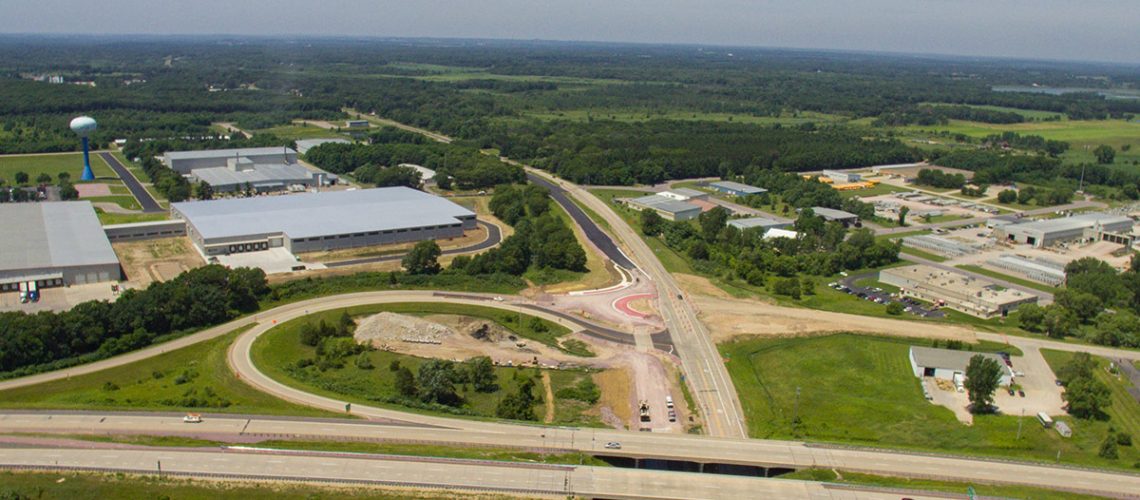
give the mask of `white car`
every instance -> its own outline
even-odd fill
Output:
[[[621,449],[621,443],[617,442],[608,442],[604,445],[606,449]]]
[[[183,423],[201,423],[202,419],[201,415],[197,414],[187,414],[183,419]]]

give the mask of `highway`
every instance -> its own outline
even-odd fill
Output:
[[[868,499],[898,499],[900,493],[853,487],[840,487],[812,482],[723,475],[706,475],[697,483],[689,473],[604,467],[552,465],[331,453],[295,452],[291,453],[236,449],[161,449],[1,448],[0,467],[39,470],[79,470],[235,480],[313,482],[349,485],[383,485],[400,487],[445,488],[450,490],[569,497],[707,499],[770,498]],[[910,498],[945,498],[940,496],[917,496],[907,491]]]
[[[568,193],[559,185],[538,174],[528,172],[527,177],[533,183],[547,188],[550,192],[553,199],[568,213],[594,245],[608,258],[617,265],[627,270],[633,270],[637,267],[606,233],[602,231],[594,221],[588,217],[580,207],[568,198]]]
[[[141,183],[118,159],[108,152],[98,152],[99,156],[113,169],[139,203],[144,213],[152,213],[165,212],[166,210],[162,208]]]

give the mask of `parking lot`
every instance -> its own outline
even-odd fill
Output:
[[[861,286],[856,283],[866,279],[875,277],[878,273],[865,273],[846,277],[839,282],[829,283],[829,287],[865,300],[871,301],[885,306],[893,302],[901,302],[904,306],[904,313],[922,317],[935,318],[942,318],[945,314],[936,308],[915,299],[897,296],[880,288]]]

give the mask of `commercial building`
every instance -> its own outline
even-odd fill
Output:
[[[317,146],[330,143],[345,144],[352,144],[351,140],[339,138],[320,138],[318,139],[304,139],[296,140],[295,143],[298,153],[305,154],[311,149]]]
[[[240,191],[248,188],[257,193],[277,191],[293,188],[303,190],[310,187],[327,184],[323,173],[314,172],[298,164],[256,164],[247,158],[229,158],[225,167],[197,168],[190,172],[191,182],[204,182],[210,185],[215,193],[224,193]]]
[[[912,297],[947,307],[981,318],[1003,317],[1023,303],[1036,303],[1038,299],[1036,295],[1018,290],[1001,288],[987,280],[978,279],[956,272],[927,265],[915,265],[881,270],[879,276],[879,281],[899,288],[899,293],[904,296]]]
[[[0,234],[6,235],[0,239],[0,291],[16,291],[21,283],[34,282],[40,288],[121,280],[120,263],[100,225],[92,204],[86,201],[41,203],[0,203]]]
[[[426,183],[433,181],[435,177],[436,173],[434,170],[415,164],[407,163],[402,163],[397,166],[402,167],[411,168],[415,170],[420,173],[422,181]]]
[[[678,188],[656,193],[658,196],[662,196],[671,199],[679,201],[702,200],[708,200],[708,194],[697,190],[686,188]]]
[[[832,170],[824,170],[820,176],[830,179],[832,182],[844,184],[861,182],[862,178],[860,174],[844,172]]]
[[[694,219],[699,216],[701,212],[701,208],[695,205],[672,199],[654,194],[628,200],[627,204],[632,208],[639,211],[650,209],[654,210],[665,219],[675,221],[682,221]]]
[[[816,216],[822,217],[829,222],[839,222],[846,226],[857,225],[859,222],[859,216],[855,214],[840,210],[822,207],[812,207],[812,210]]]
[[[1001,376],[1000,385],[1007,386],[1013,382],[1013,373],[998,354],[911,346],[909,352],[909,358],[914,375],[919,378],[928,377],[952,381],[957,385],[964,381],[967,366],[974,356],[980,356],[994,360],[1001,368]]]
[[[371,125],[368,120],[346,120],[346,128],[369,128]]]
[[[1024,276],[1029,279],[1054,286],[1059,286],[1065,282],[1066,276],[1064,264],[1042,258],[1030,258],[1013,254],[1004,254],[995,259],[991,259],[987,263],[991,266],[1011,271]]]
[[[781,221],[765,217],[753,217],[751,218],[736,219],[728,221],[728,225],[736,228],[742,231],[747,229],[756,228],[762,228],[765,232],[769,229],[777,228],[781,229],[791,226],[791,221]]]
[[[778,228],[772,228],[765,231],[763,239],[785,238],[794,239],[799,239],[799,232]]]
[[[186,236],[186,222],[182,220],[162,220],[102,226],[108,240],[112,242],[137,241]]]
[[[171,205],[172,217],[187,221],[187,234],[204,255],[222,255],[283,247],[293,254],[300,253],[458,237],[476,225],[476,213],[445,199],[406,187],[383,188],[289,195],[175,203]]]
[[[720,181],[710,183],[709,182],[708,187],[716,191],[735,196],[742,196],[762,194],[768,191],[762,188],[757,187],[732,181]]]
[[[1134,223],[1133,219],[1126,216],[1101,213],[1088,213],[1053,219],[1048,219],[1001,226],[995,228],[995,235],[1000,240],[1031,245],[1038,248],[1051,246],[1058,243],[1081,240],[1086,241],[1110,241],[1130,247],[1134,239],[1130,233]]]
[[[251,148],[216,150],[188,151],[165,152],[162,162],[169,168],[181,174],[189,174],[193,170],[203,168],[227,167],[229,159],[246,159],[256,165],[285,164],[293,164],[297,162],[297,152],[293,149],[282,147],[265,147],[261,148]]]

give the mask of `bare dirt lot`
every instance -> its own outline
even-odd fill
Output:
[[[156,281],[167,281],[181,273],[205,265],[204,261],[187,238],[179,237],[131,242],[112,243],[112,246],[122,265],[129,285],[135,288],[142,288]]]

